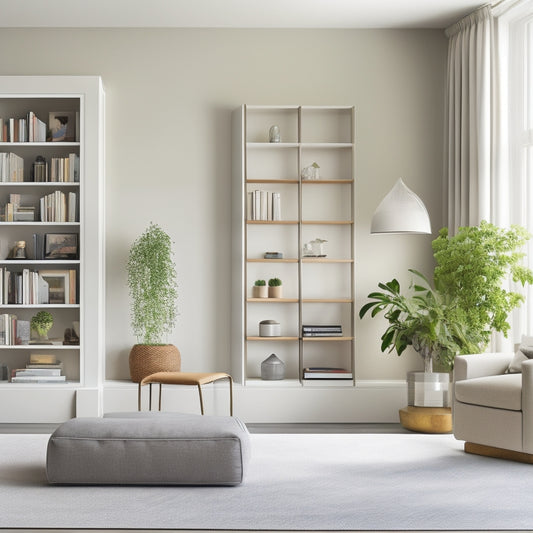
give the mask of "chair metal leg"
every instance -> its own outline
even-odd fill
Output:
[[[201,385],[199,383],[198,386],[199,396],[200,400],[201,414],[204,415],[204,407],[202,393]]]
[[[153,410],[152,409],[152,383],[149,383],[149,411]]]
[[[162,393],[162,383],[159,383],[159,411],[161,411]]]
[[[138,411],[141,411],[141,382],[139,382],[138,387]]]

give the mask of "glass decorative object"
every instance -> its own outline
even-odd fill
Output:
[[[280,128],[276,125],[272,125],[269,131],[269,142],[273,143],[277,143],[281,142]]]
[[[320,166],[315,162],[312,163],[312,164],[308,166],[303,168],[301,172],[301,178],[305,180],[316,180],[320,179],[320,171],[319,173]]]

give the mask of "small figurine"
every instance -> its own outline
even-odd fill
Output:
[[[326,257],[327,254],[324,251],[323,247],[324,243],[329,242],[326,240],[317,238],[303,245],[303,257]]]
[[[272,125],[269,131],[269,141],[272,143],[277,143],[281,142],[281,139],[279,126],[275,125]]]
[[[17,241],[15,245],[11,250],[7,258],[10,259],[25,259],[27,258],[26,254],[26,250],[25,248],[26,244],[25,241]]]
[[[302,169],[301,174],[302,179],[309,180],[316,180],[320,179],[319,168],[321,167],[315,162],[312,163],[312,164]]]

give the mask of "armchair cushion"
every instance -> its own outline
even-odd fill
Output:
[[[522,409],[522,374],[506,374],[495,376],[481,377],[455,382],[455,397],[457,401],[467,404],[517,411]]]

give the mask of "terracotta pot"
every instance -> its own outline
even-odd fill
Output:
[[[130,351],[129,359],[130,375],[133,382],[138,383],[145,377],[157,372],[179,372],[181,369],[181,356],[179,351],[173,344],[161,345],[151,345],[135,344]]]
[[[281,298],[282,296],[282,286],[269,286],[268,289],[268,297],[271,298]]]

